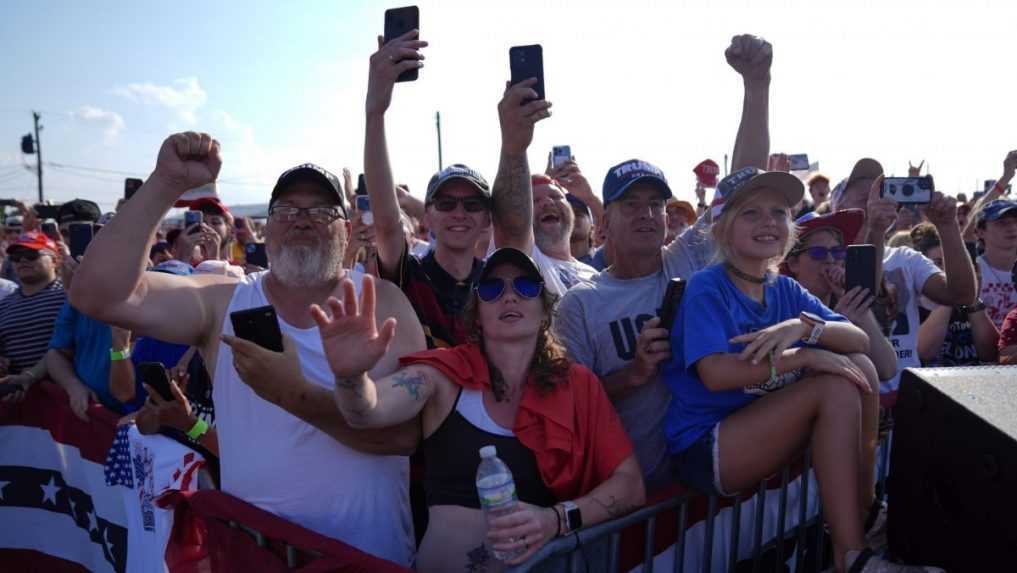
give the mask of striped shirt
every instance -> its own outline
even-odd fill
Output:
[[[25,297],[22,288],[0,300],[0,354],[11,361],[10,372],[14,375],[34,366],[46,353],[54,328],[55,319],[67,299],[62,283],[58,278],[36,294]]]

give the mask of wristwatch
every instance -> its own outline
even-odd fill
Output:
[[[961,305],[957,308],[966,315],[982,311],[986,309],[986,305],[983,300],[979,299],[972,305]]]
[[[582,527],[582,521],[581,512],[577,504],[572,501],[566,501],[561,503],[565,517],[565,533],[571,533],[578,530]]]
[[[805,344],[812,345],[816,344],[820,338],[825,328],[826,322],[816,314],[802,311],[800,315],[799,319],[810,328],[810,333],[801,339]]]

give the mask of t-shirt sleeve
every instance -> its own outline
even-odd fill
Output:
[[[395,273],[389,273],[384,270],[384,265],[379,263],[378,267],[380,278],[393,282],[397,286],[402,289],[409,272],[409,268],[410,256],[408,243],[404,242],[403,249],[399,259],[395,267]]]
[[[74,326],[77,316],[77,312],[71,306],[69,302],[65,302],[58,315],[54,323],[54,328],[49,347],[59,349],[74,348]]]
[[[728,324],[731,318],[726,305],[715,286],[704,282],[690,285],[691,292],[684,295],[680,311],[681,329],[673,334],[672,345],[677,341],[681,352],[683,366],[690,374],[698,375],[692,368],[703,357],[719,353],[729,353],[730,347],[729,338],[735,335],[723,326]],[[693,286],[701,286],[693,290]]]
[[[590,339],[590,334],[581,300],[576,291],[562,298],[554,324],[554,329],[573,361],[586,367],[595,372],[597,371],[594,345]]]
[[[593,457],[595,487],[609,478],[621,463],[633,455],[634,449],[617,413],[597,377],[583,368],[582,373],[589,378],[587,385],[587,435],[591,437],[587,453]]]
[[[1001,353],[1005,348],[1017,344],[1017,308],[1008,313],[1003,323],[998,341],[998,348]]]
[[[670,278],[680,277],[689,278],[696,272],[706,267],[714,257],[715,248],[711,233],[709,231],[710,226],[705,217],[700,217],[694,225],[687,229],[664,249],[664,267]]]
[[[816,315],[828,322],[847,322],[846,317],[835,312],[824,304],[816,297],[809,292],[797,282],[793,282],[794,296],[797,296],[801,311],[808,312]]]
[[[906,264],[907,272],[911,275],[916,295],[918,296],[922,295],[927,280],[934,275],[943,272],[932,261],[919,252],[912,249],[903,248],[904,252],[907,253]]]

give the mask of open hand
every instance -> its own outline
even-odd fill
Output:
[[[213,182],[217,179],[222,163],[219,142],[206,133],[185,132],[171,135],[163,143],[159,152],[155,169],[152,178],[159,179],[181,194],[185,191]]]
[[[538,94],[533,88],[537,83],[537,78],[530,78],[513,85],[506,83],[506,90],[502,100],[498,103],[498,108],[501,130],[503,151],[514,154],[524,153],[532,141],[535,123],[551,116],[550,108],[552,104],[545,100],[538,99]]]
[[[506,563],[511,565],[522,563],[557,535],[558,527],[558,517],[554,509],[535,506],[524,502],[518,502],[512,513],[501,515],[490,520],[487,538],[494,550],[512,552],[522,549],[524,553]]]
[[[353,283],[349,278],[342,280],[343,301],[330,297],[326,303],[331,313],[331,319],[319,305],[311,305],[311,314],[318,326],[326,357],[333,373],[337,379],[346,379],[358,376],[372,369],[387,351],[395,333],[396,319],[389,317],[378,331],[376,320],[376,296],[374,278],[366,274],[363,279],[359,304]]]
[[[394,84],[401,73],[423,67],[424,56],[419,50],[429,44],[419,40],[419,30],[412,30],[386,43],[383,36],[378,36],[378,51],[371,56],[369,78],[366,102],[366,113],[371,114],[383,114],[390,105]]]
[[[730,45],[725,52],[725,57],[729,65],[741,75],[745,81],[769,81],[773,52],[771,44],[763,39],[755,36],[746,34],[733,37]]]

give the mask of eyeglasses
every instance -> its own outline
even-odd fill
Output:
[[[619,202],[623,214],[630,216],[643,213],[649,208],[651,215],[659,215],[665,213],[665,202],[659,199],[655,199],[647,201],[641,201],[634,199],[624,199]]]
[[[327,207],[321,206],[317,207],[303,208],[285,205],[278,205],[270,208],[269,213],[270,217],[280,222],[291,222],[296,220],[301,213],[306,214],[311,221],[318,224],[329,224],[343,216],[341,210],[335,207]]]
[[[9,254],[8,258],[14,263],[19,263],[23,261],[30,262],[34,262],[40,259],[42,255],[38,250],[22,250],[17,252]]]
[[[476,289],[479,298],[484,302],[490,303],[496,301],[504,294],[506,287],[507,279],[491,278],[479,282]],[[540,295],[543,286],[543,282],[526,277],[520,276],[511,280],[512,288],[516,294],[526,299],[532,299]]]
[[[435,209],[442,212],[450,212],[455,210],[458,204],[462,204],[464,211],[471,213],[475,213],[485,211],[489,209],[488,203],[486,200],[476,197],[467,197],[463,198],[453,197],[440,197],[435,199],[431,203]]]
[[[793,250],[791,254],[796,255],[805,252],[811,259],[818,261],[825,261],[829,255],[836,261],[841,261],[846,259],[847,248],[843,246],[829,247],[816,246],[812,247]]]

